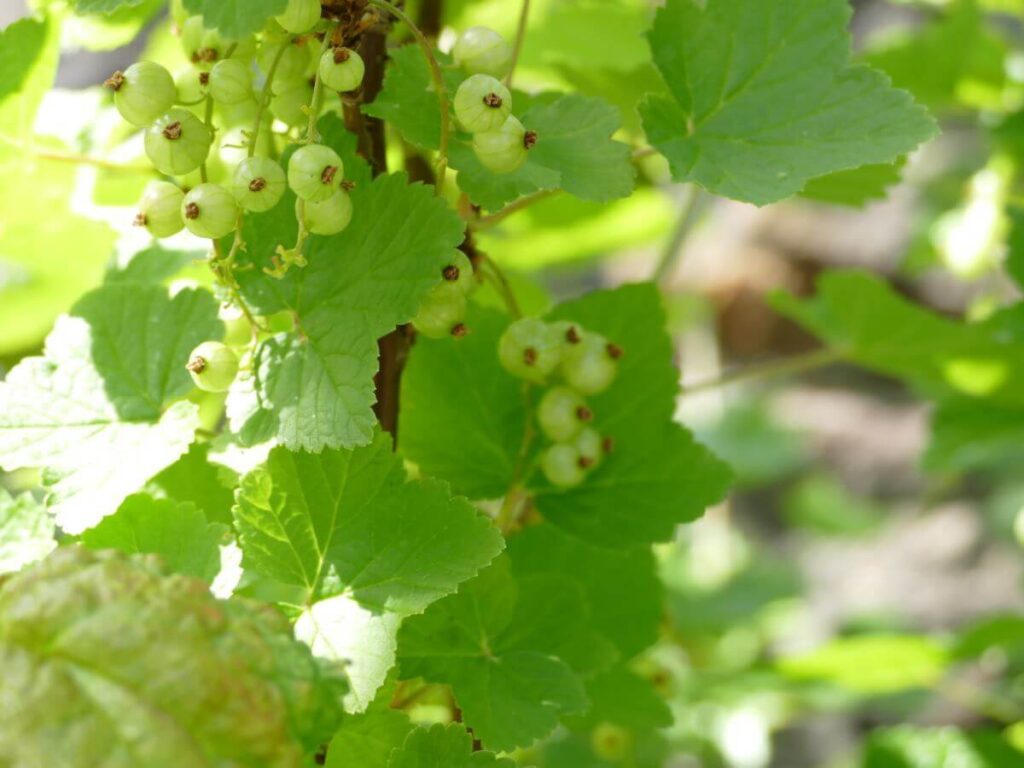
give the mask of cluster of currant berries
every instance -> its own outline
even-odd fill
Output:
[[[508,75],[512,67],[513,55],[511,47],[496,31],[483,27],[475,27],[463,32],[452,50],[454,61],[471,75],[459,87],[454,98],[455,115],[462,128],[473,135],[473,147],[475,155],[483,166],[494,173],[503,174],[514,172],[526,162],[529,151],[538,143],[537,132],[527,130],[512,113],[512,94],[501,79]]]
[[[467,300],[476,287],[473,264],[463,252],[456,250],[452,254],[448,262],[441,270],[442,281],[424,298],[417,315],[412,321],[413,325],[420,334],[432,338],[442,338],[450,335],[459,338],[466,335],[467,329],[464,322],[467,310]]]
[[[170,237],[185,228],[200,238],[220,239],[236,229],[242,212],[265,212],[278,205],[288,185],[298,197],[296,213],[304,232],[328,236],[342,231],[351,220],[352,208],[341,158],[328,146],[308,142],[293,154],[286,170],[273,158],[257,155],[258,136],[266,108],[288,131],[308,122],[315,108],[313,82],[344,94],[360,87],[365,69],[359,54],[349,48],[318,43],[316,28],[321,18],[320,0],[289,0],[286,11],[271,22],[258,38],[232,42],[204,26],[202,17],[189,17],[179,26],[183,45],[192,66],[176,79],[160,63],[140,62],[112,75],[105,84],[114,91],[114,103],[126,121],[144,130],[145,151],[157,171],[169,179],[150,183],[144,193],[135,222],[157,238]],[[214,163],[232,156],[231,149],[243,150],[234,169],[213,169]],[[221,183],[214,183],[215,170],[223,170]],[[214,128],[214,109],[224,131]],[[262,78],[260,96],[253,86]],[[219,139],[219,154],[210,152]],[[205,121],[193,109],[206,113]],[[242,125],[256,124],[248,132]]]
[[[503,367],[514,375],[532,384],[546,384],[557,375],[562,383],[547,389],[540,399],[537,408],[537,418],[540,430],[553,443],[545,449],[540,462],[541,469],[551,484],[562,487],[577,487],[613,448],[612,438],[602,437],[591,425],[594,415],[585,398],[606,391],[615,380],[623,350],[600,335],[583,329],[578,324],[566,321],[547,323],[535,318],[523,318],[510,325],[499,340],[498,356]]]

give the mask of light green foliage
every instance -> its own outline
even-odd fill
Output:
[[[106,518],[98,525],[83,534],[81,543],[92,549],[116,549],[129,554],[156,554],[169,571],[212,581],[220,567],[219,542],[224,539],[228,529],[222,525],[208,523],[203,513],[192,504],[156,499],[144,494],[129,496],[114,514]]]
[[[623,347],[618,376],[609,390],[588,400],[595,414],[592,427],[614,441],[614,449],[581,486],[568,490],[553,488],[535,474],[526,479],[536,495],[538,511],[556,525],[572,535],[605,547],[622,548],[667,538],[677,522],[693,519],[725,492],[729,472],[671,419],[678,385],[659,299],[653,286],[641,284],[593,294],[557,308],[550,317],[575,321]],[[448,480],[459,491],[478,498],[501,496],[513,483],[527,417],[520,381],[494,367],[495,348],[505,323],[499,315],[480,312],[467,320],[474,332],[455,347],[439,342],[421,342],[413,352],[403,385],[402,449],[426,471]],[[488,392],[488,400],[453,398],[453,391]],[[542,446],[531,442],[533,456]]]
[[[39,503],[28,493],[12,496],[0,486],[0,575],[17,571],[23,567],[44,557],[56,547],[55,533],[52,519],[43,505]]]
[[[0,707],[0,754],[13,766],[53,764],[53,749],[60,748],[60,765],[69,768],[129,768],[143,764],[157,768],[181,768],[220,763],[263,768],[298,768],[337,724],[340,681],[322,670],[303,647],[291,639],[286,622],[274,611],[245,602],[218,602],[210,596],[204,581],[164,573],[154,559],[69,547],[0,585],[0,648],[5,696]]]
[[[997,732],[989,730],[966,732],[953,727],[937,728],[918,728],[911,726],[900,726],[877,731],[869,737],[862,768],[972,768],[1011,768],[1021,764],[1024,754],[1013,747]]]
[[[274,211],[247,218],[243,234],[250,245],[241,260],[257,268],[240,276],[246,296],[256,310],[266,315],[285,310],[295,314],[296,333],[279,333],[261,344],[255,355],[254,392],[237,391],[230,407],[233,427],[249,442],[259,442],[275,436],[291,449],[319,450],[328,447],[349,447],[370,442],[373,431],[373,376],[377,369],[377,339],[415,315],[419,302],[437,282],[438,271],[463,236],[459,218],[425,186],[411,186],[403,173],[357,182],[351,194],[354,217],[347,229],[336,236],[313,238],[307,249],[308,265],[279,280],[261,273],[273,258],[275,243],[295,241],[294,197],[290,192]],[[353,158],[351,144],[335,147],[343,159],[349,179],[365,175],[365,164]]]
[[[47,31],[47,22],[26,17],[0,30],[0,103],[9,95],[19,91],[32,69],[37,57],[44,52],[43,46]]]
[[[364,713],[346,717],[329,745],[326,766],[330,768],[347,768],[356,764],[361,768],[388,768],[392,753],[402,745],[413,726],[405,713],[390,708],[390,695],[386,687],[381,692],[389,694],[384,697],[379,696]]]
[[[312,607],[300,622],[300,632],[319,652],[346,657],[353,686],[350,707],[361,710],[372,698],[392,663],[386,650],[401,618],[423,611],[432,602],[455,590],[500,552],[504,544],[496,529],[464,500],[452,499],[445,485],[430,480],[408,481],[399,459],[392,453],[390,437],[379,435],[370,446],[349,451],[326,450],[319,454],[293,453],[282,447],[272,451],[266,464],[243,478],[234,513],[247,570],[305,589]]]
[[[954,109],[966,107],[997,108],[1001,105],[1001,90],[1006,82],[1005,59],[1008,50],[1002,39],[988,27],[976,0],[954,0],[942,18],[926,25],[921,29],[887,37],[871,47],[866,56],[867,62],[884,71],[892,78],[895,86],[907,89],[919,100],[933,109]],[[958,51],[959,55],[949,55],[949,51]]]
[[[139,5],[146,0],[72,0],[72,4],[79,13],[90,14],[110,14],[123,8],[130,8]]]
[[[796,679],[827,681],[854,692],[869,695],[885,694],[915,688],[928,687],[938,683],[945,673],[949,662],[947,654],[943,648],[928,638],[910,635],[866,635],[837,639],[809,653],[780,660],[779,667],[782,672]]]
[[[640,107],[649,141],[669,159],[675,181],[692,181],[714,193],[763,206],[799,192],[813,178],[864,165],[890,163],[936,134],[936,126],[926,111],[914,104],[909,94],[892,88],[884,75],[870,67],[850,65],[847,26],[851,10],[846,0],[808,0],[750,5],[746,0],[708,0],[704,9],[692,0],[671,0],[658,14],[648,38],[656,61],[672,96],[649,96]]]
[[[488,209],[497,209],[520,196],[543,190],[562,189],[580,199],[605,202],[628,196],[633,191],[635,175],[628,146],[610,138],[620,126],[618,111],[600,99],[577,95],[545,94],[531,101],[526,95],[516,93],[514,113],[527,129],[538,132],[538,140],[521,169],[509,174],[495,174],[485,169],[475,157],[469,138],[456,140],[450,150],[452,167],[459,171],[458,184],[474,202]],[[440,137],[440,111],[436,95],[432,92],[427,64],[416,46],[407,46],[395,52],[396,64],[389,69],[384,89],[369,112],[390,121],[410,141],[426,148],[437,148]],[[453,94],[463,76],[453,69],[446,69],[445,80]]]
[[[461,725],[452,724],[447,726],[437,725],[427,728],[417,728],[411,732],[400,749],[392,755],[388,768],[485,768],[490,765],[496,768],[511,768],[515,765],[511,760],[497,758],[492,752],[473,751],[473,738]]]
[[[807,199],[819,202],[855,207],[862,207],[872,201],[884,199],[887,195],[889,188],[900,181],[904,161],[900,160],[895,163],[863,166],[855,169],[838,172],[810,180],[801,192],[801,196]]]
[[[217,29],[225,36],[232,39],[239,39],[260,29],[266,22],[286,9],[289,0],[183,0],[183,5],[188,12],[202,15],[206,26]]]
[[[819,280],[817,296],[804,302],[780,293],[774,300],[776,308],[822,338],[841,355],[862,365],[911,382],[929,394],[956,394],[1017,407],[1024,402],[1024,349],[1020,344],[1021,323],[1019,310],[1010,310],[985,322],[971,323],[953,321],[921,308],[900,297],[880,279],[860,272],[832,272]]]
[[[70,533],[79,533],[115,511],[123,499],[186,451],[197,425],[195,406],[177,400],[191,388],[184,363],[192,346],[205,338],[223,333],[213,299],[207,292],[187,290],[170,299],[163,288],[126,284],[106,286],[87,295],[77,304],[71,316],[62,318],[47,340],[44,356],[25,359],[0,384],[0,467],[44,467],[49,500],[59,525]],[[134,317],[134,324],[123,323],[123,317]]]
[[[527,745],[552,731],[561,715],[585,711],[587,703],[582,684],[568,665],[551,652],[574,634],[574,626],[547,615],[552,605],[536,600],[521,600],[519,586],[510,573],[507,560],[501,559],[450,597],[429,608],[425,614],[407,621],[399,636],[400,664],[403,677],[423,677],[429,681],[450,684],[467,724],[487,748],[502,750]]]

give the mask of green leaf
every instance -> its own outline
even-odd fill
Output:
[[[819,202],[861,208],[869,202],[883,199],[887,196],[889,187],[899,183],[905,160],[902,158],[895,163],[863,166],[855,169],[833,173],[810,180],[801,192],[802,197]]]
[[[228,530],[224,525],[209,524],[201,511],[191,504],[179,504],[169,500],[158,500],[144,494],[137,494],[126,499],[114,515],[106,517],[99,525],[83,534],[81,543],[92,549],[115,549],[130,554],[157,554],[169,571],[212,581],[220,568],[219,544]]]
[[[234,490],[238,484],[238,475],[226,466],[210,462],[208,458],[210,449],[209,444],[194,443],[185,455],[150,480],[146,487],[146,492],[156,498],[165,498],[181,503],[190,503],[202,512],[209,521],[233,526],[233,518],[231,510],[234,503]]]
[[[264,607],[240,601],[217,602],[202,581],[179,575],[166,575],[154,559],[69,547],[0,584],[0,661],[4,670],[4,701],[0,711],[0,752],[12,766],[52,765],[55,752],[66,768],[124,767],[146,765],[174,768],[226,764],[256,768],[300,768],[338,725],[341,679],[322,670],[305,648],[291,638],[286,620]]]
[[[429,681],[450,685],[467,724],[486,747],[503,751],[529,744],[553,731],[562,715],[581,712],[588,706],[583,687],[569,666],[551,653],[575,629],[567,622],[552,621],[542,602],[521,600],[519,587],[510,572],[507,559],[502,558],[460,589],[458,593],[435,604],[422,615],[409,620],[403,625],[399,638],[401,672],[404,678],[422,677]]]
[[[1024,409],[1001,407],[988,402],[955,397],[940,400],[931,416],[931,436],[923,462],[925,468],[931,471],[947,471],[962,472],[992,466],[1012,466],[1024,458]]]
[[[870,47],[865,58],[868,63],[886,72],[892,79],[895,86],[910,91],[919,100],[933,109],[986,108],[1001,110],[1006,79],[1005,59],[1008,53],[1006,44],[994,33],[987,28],[985,16],[974,0],[956,0],[950,4],[945,16],[911,32],[886,36],[880,43]],[[949,51],[958,51],[961,55],[951,56]]]
[[[431,189],[419,184],[410,186],[404,173],[357,184],[351,195],[355,214],[350,227],[334,237],[312,237],[307,252],[308,266],[292,269],[283,281],[264,275],[278,243],[293,244],[295,237],[294,197],[290,195],[269,214],[247,217],[244,235],[249,248],[239,261],[255,267],[240,278],[247,298],[260,313],[269,314],[287,310],[295,316],[297,331],[277,334],[260,345],[255,354],[256,372],[247,385],[234,388],[228,406],[232,426],[247,443],[261,442],[274,437],[291,449],[317,450],[366,444],[372,439],[375,422],[373,377],[378,367],[377,340],[415,315],[421,298],[439,281],[440,267],[464,237],[464,223]],[[346,168],[359,166],[344,156]]]
[[[388,768],[482,768],[488,766],[499,768],[514,768],[515,763],[510,760],[496,757],[493,753],[473,750],[473,738],[460,724],[454,723],[447,725],[438,724],[428,728],[424,727],[416,728],[409,734],[400,750],[395,753],[388,764]]]
[[[599,723],[608,722],[634,730],[642,730],[654,728],[666,728],[672,725],[673,717],[668,705],[657,693],[652,683],[623,667],[617,667],[587,682],[587,692],[592,704],[585,721],[592,726]]]
[[[668,158],[675,181],[696,183],[713,193],[763,206],[800,192],[810,179],[865,165],[891,163],[936,134],[935,121],[904,92],[891,87],[885,75],[868,67],[850,65],[850,41],[846,28],[851,12],[847,0],[799,0],[751,5],[747,0],[708,0],[703,7],[692,0],[671,0],[658,13],[649,37],[654,58],[673,96],[649,96],[640,106],[649,141]]]
[[[183,0],[184,9],[191,13],[202,15],[206,26],[216,28],[226,37],[239,40],[260,30],[271,18],[284,12],[289,0]]]
[[[124,264],[110,265],[104,278],[106,284],[119,283],[164,284],[179,273],[192,262],[204,260],[205,253],[197,251],[168,250],[159,245],[154,245],[135,254]]]
[[[874,731],[868,738],[863,768],[955,768],[1014,768],[1024,762],[1024,754],[1010,745],[998,732],[983,730],[968,732],[951,727],[939,728],[922,728],[910,726],[899,726]]]
[[[628,146],[610,138],[622,125],[618,110],[600,99],[578,95],[543,94],[533,100],[525,94],[515,93],[516,113],[527,129],[538,132],[539,140],[522,169],[510,174],[495,174],[482,167],[473,153],[470,136],[455,133],[450,149],[450,167],[459,171],[458,184],[475,203],[493,211],[520,196],[543,190],[561,189],[583,200],[605,202],[629,196],[635,186],[635,173]],[[440,142],[440,107],[425,59],[417,46],[410,45],[394,50],[382,93],[363,111],[391,122],[409,142],[426,149],[438,149]],[[447,65],[443,71],[448,90],[454,95],[465,74]]]
[[[636,174],[629,146],[610,138],[620,127],[619,111],[600,99],[571,94],[548,99],[539,99],[521,114],[521,119],[525,127],[538,133],[538,141],[522,168],[510,174],[494,174],[480,165],[469,143],[456,141],[451,148],[451,167],[459,171],[458,184],[473,202],[489,210],[495,210],[523,195],[545,190],[561,189],[582,200],[605,202],[629,196],[634,188]]]
[[[47,21],[30,18],[23,18],[0,30],[0,103],[9,95],[19,91],[29,75],[36,61],[43,53],[43,47],[47,32]]]
[[[13,497],[0,486],[0,575],[17,571],[29,564],[42,559],[56,547],[54,524],[46,509],[27,493]]]
[[[649,549],[615,551],[594,547],[567,536],[550,524],[530,526],[509,541],[509,553],[514,574],[519,578],[531,575],[546,575],[559,578],[565,582],[580,584],[590,607],[591,626],[614,643],[624,658],[631,658],[655,642],[664,613],[664,597],[662,585],[657,577],[653,555]]]
[[[119,10],[125,7],[133,7],[140,4],[146,0],[73,0],[73,6],[78,13],[89,14],[109,14]]]
[[[382,701],[379,696],[365,712],[346,717],[329,745],[326,764],[327,768],[349,768],[354,765],[363,768],[387,768],[392,753],[401,746],[413,727],[406,713],[389,708],[390,695]]]
[[[944,676],[949,662],[947,653],[942,647],[926,637],[905,635],[866,635],[838,639],[807,654],[780,660],[777,665],[783,673],[795,679],[827,681],[857,693],[872,695],[886,694],[916,688],[930,688]]]
[[[781,312],[823,339],[842,356],[874,370],[906,380],[932,396],[948,396],[952,394],[1014,406],[1024,405],[1024,349],[1021,345],[1021,335],[1024,331],[1024,317],[1017,308],[980,323],[965,323],[951,320],[919,307],[900,297],[881,280],[865,273],[840,271],[827,274],[819,281],[817,296],[802,301],[785,294],[775,295],[772,304]]]
[[[614,439],[615,449],[579,488],[564,490],[547,485],[537,472],[527,479],[540,513],[571,535],[599,546],[621,549],[667,539],[678,523],[692,520],[723,495],[729,483],[729,471],[672,420],[678,379],[658,292],[652,285],[642,284],[594,294],[556,308],[552,318],[571,319],[621,345],[625,350],[615,384],[605,393],[590,399],[598,432]],[[427,472],[450,481],[456,490],[478,499],[503,496],[513,484],[527,416],[520,383],[498,366],[495,349],[508,318],[489,311],[477,311],[469,317],[470,336],[457,342],[420,340],[412,352],[402,388],[402,451]],[[527,465],[543,446],[534,439]]]
[[[391,450],[390,437],[379,433],[372,445],[350,451],[327,450],[319,454],[293,453],[282,447],[275,448],[263,466],[245,476],[238,492],[235,516],[247,570],[305,589],[312,598],[322,598],[300,619],[298,632],[319,652],[348,659],[353,691],[348,701],[354,709],[366,707],[393,661],[393,637],[401,618],[423,611],[430,603],[454,591],[460,583],[472,577],[501,551],[504,543],[496,528],[463,499],[452,499],[445,485],[431,480],[408,481],[400,459]]]
[[[207,292],[186,290],[169,299],[164,288],[120,285],[100,288],[81,299],[70,317],[62,317],[48,339],[44,356],[23,360],[0,385],[0,465],[7,469],[45,467],[44,481],[50,492],[48,503],[55,513],[57,524],[69,533],[80,533],[115,511],[126,496],[140,489],[148,479],[175,461],[188,449],[198,425],[195,405],[179,400],[192,386],[182,363],[197,343],[224,334],[212,297]]]

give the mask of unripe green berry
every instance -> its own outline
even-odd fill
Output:
[[[504,368],[515,376],[534,383],[542,383],[557,367],[561,357],[559,341],[547,324],[535,318],[523,318],[512,323],[505,331],[499,341],[498,352],[499,360]]]
[[[444,338],[450,336],[462,337],[466,332],[464,322],[467,306],[465,296],[458,293],[439,291],[435,288],[424,299],[416,316],[412,321],[413,325],[419,333],[430,338]]]
[[[583,398],[568,387],[556,387],[547,391],[538,403],[537,414],[538,422],[543,433],[554,442],[567,442],[576,437],[593,418],[593,413]]]
[[[190,356],[186,366],[196,386],[205,392],[224,392],[228,390],[236,377],[239,369],[239,357],[231,348],[220,342],[207,341],[195,348]]]
[[[320,0],[289,0],[285,12],[275,17],[276,21],[287,31],[293,34],[302,34],[311,30],[321,18],[321,5]]]
[[[504,78],[510,71],[513,53],[511,47],[499,33],[487,27],[477,26],[466,30],[458,39],[452,51],[455,63],[471,74],[483,74],[498,78]]]
[[[226,59],[215,64],[209,74],[209,93],[218,104],[232,105],[244,102],[252,96],[252,75],[248,66],[240,61],[233,59]]]
[[[342,160],[334,150],[324,145],[310,144],[297,149],[289,161],[288,172],[288,184],[300,199],[315,202],[327,201],[342,186],[344,170]]]
[[[581,466],[585,469],[589,470],[597,467],[605,456],[611,449],[611,441],[603,438],[596,430],[590,427],[584,427],[578,434],[573,442],[580,456]]]
[[[247,346],[253,339],[252,328],[248,319],[240,308],[230,303],[221,305],[218,314],[219,319],[225,324],[225,334],[222,342],[229,347],[240,347]]]
[[[183,200],[181,210],[185,221],[185,225],[195,236],[212,239],[219,239],[234,230],[237,224],[238,210],[234,197],[229,191],[220,185],[207,183],[199,185],[186,194]]]
[[[210,129],[190,111],[179,108],[173,108],[155,121],[145,133],[145,148],[147,155],[158,171],[169,176],[180,176],[198,169],[208,157],[212,139]]]
[[[551,324],[551,326],[554,332],[563,344],[563,348],[567,346],[573,346],[581,342],[584,335],[584,331],[580,325],[574,322],[568,321],[557,321]]]
[[[301,126],[307,124],[308,116],[306,109],[312,100],[313,94],[313,87],[305,80],[281,84],[282,90],[274,95],[270,104],[270,109],[273,115],[282,122],[291,127]]]
[[[602,760],[614,763],[619,763],[627,757],[632,747],[633,741],[630,731],[619,725],[606,721],[598,724],[591,733],[591,745],[596,756]]]
[[[513,116],[509,116],[505,123],[497,130],[476,133],[473,138],[473,147],[475,155],[482,165],[493,173],[506,174],[516,171],[526,162],[529,150],[536,146],[537,134],[532,131],[527,131],[519,120]]]
[[[208,96],[210,72],[190,66],[176,74],[174,78],[179,102],[194,103]]]
[[[465,296],[469,296],[476,288],[473,265],[467,256],[461,251],[455,249],[441,270],[442,281],[442,287],[447,290],[451,290],[460,293]]]
[[[337,47],[324,52],[319,61],[319,75],[322,82],[328,87],[336,91],[343,93],[356,90],[361,84],[365,73],[365,66],[362,58],[356,51],[343,47]]]
[[[308,201],[296,201],[297,216],[301,207],[302,220],[310,233],[318,235],[329,236],[342,232],[351,222],[353,211],[351,200],[349,194],[341,188],[325,201],[318,202]]]
[[[585,479],[586,471],[581,465],[579,453],[572,444],[558,443],[549,447],[543,454],[541,460],[541,468],[548,481],[558,487],[568,488],[580,485]]]
[[[580,342],[565,348],[562,355],[561,374],[566,383],[581,394],[592,395],[605,391],[613,382],[617,374],[618,366],[617,360],[623,355],[622,349],[596,334],[586,333]]]
[[[169,237],[181,231],[185,227],[180,208],[185,194],[175,185],[169,182],[155,181],[148,184],[143,194],[135,220],[135,225],[144,227],[155,237],[160,238]]]
[[[182,26],[182,43],[187,59],[198,68],[208,70],[218,61],[223,58],[228,45],[217,30],[205,27],[201,16],[192,16]]]
[[[231,190],[238,205],[245,210],[255,212],[265,212],[275,207],[282,197],[287,186],[286,176],[282,167],[275,161],[261,157],[249,157],[239,163],[234,173]]]
[[[275,72],[274,86],[275,90],[284,89],[283,85],[306,79],[306,70],[308,62],[307,46],[300,46],[288,43],[278,62]],[[258,64],[264,75],[269,74],[270,69],[279,52],[279,44],[262,46],[258,55]]]
[[[465,80],[459,87],[454,98],[454,106],[456,117],[464,129],[472,133],[498,130],[506,121],[511,114],[512,100],[511,93],[500,81],[488,75],[473,75]]]
[[[123,72],[115,72],[104,84],[114,92],[114,103],[122,117],[131,124],[140,127],[146,126],[173,106],[177,97],[177,90],[173,79],[167,69],[160,65],[152,62],[139,62],[130,66]]]

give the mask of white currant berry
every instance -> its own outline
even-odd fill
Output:
[[[203,391],[217,393],[227,391],[237,376],[239,365],[238,355],[229,347],[221,342],[207,341],[196,347],[191,354],[186,366],[196,386]]]
[[[181,205],[185,194],[175,185],[169,182],[155,181],[148,184],[140,201],[138,211],[134,221],[135,225],[145,227],[150,234],[157,238],[169,237],[181,231],[185,227],[181,212]]]
[[[302,34],[311,30],[321,18],[321,5],[320,0],[288,0],[286,10],[274,19],[288,32],[295,34]]]
[[[574,391],[566,387],[555,387],[545,393],[538,404],[537,413],[538,422],[543,433],[554,442],[567,442],[577,436],[580,432],[593,418],[593,413],[583,398]]]
[[[210,72],[190,66],[176,74],[174,78],[179,102],[193,104],[208,96]]]
[[[113,90],[115,107],[126,121],[138,127],[146,126],[173,106],[177,97],[177,90],[173,79],[167,69],[160,65],[152,62],[139,62],[130,66],[123,72],[117,71],[105,82],[105,86]]]
[[[324,52],[319,61],[319,77],[324,84],[335,91],[344,93],[356,90],[362,83],[365,71],[364,61],[356,51],[343,47],[337,47]]]
[[[219,185],[207,183],[198,186],[187,193],[183,199],[181,211],[187,228],[198,237],[217,239],[223,237],[235,229],[237,223],[238,209],[233,195],[225,188]]]
[[[252,341],[252,326],[242,310],[233,304],[225,303],[219,309],[218,316],[225,326],[225,331],[223,343],[230,347],[245,347]]]
[[[341,187],[344,171],[342,160],[334,150],[322,144],[310,144],[297,149],[289,161],[288,172],[288,183],[293,192],[300,198],[307,201],[320,202],[327,200]]]
[[[310,233],[318,235],[329,236],[340,233],[348,226],[352,219],[353,209],[350,196],[344,189],[339,189],[328,199],[320,202],[306,201],[301,201],[302,220]],[[297,216],[300,209],[300,201],[296,201]]]
[[[512,100],[511,93],[499,80],[488,75],[473,75],[465,80],[459,87],[454,98],[454,106],[456,117],[464,129],[472,133],[498,130],[506,121],[511,114]]]
[[[252,95],[252,73],[247,65],[236,59],[226,59],[215,64],[209,74],[209,93],[217,103],[227,105],[239,104],[250,99]]]
[[[475,290],[476,286],[473,266],[468,257],[462,251],[454,250],[441,270],[442,282],[440,288],[452,291],[468,296]]]
[[[563,347],[573,346],[581,342],[584,334],[584,331],[580,325],[571,321],[556,321],[550,325],[562,343]]]
[[[518,377],[534,383],[541,383],[555,370],[560,360],[560,343],[550,327],[541,320],[533,318],[523,318],[512,323],[505,331],[499,341],[498,350],[499,361],[506,370]]]
[[[611,449],[611,441],[602,437],[596,430],[590,427],[584,427],[575,438],[573,442],[580,456],[581,467],[588,470],[596,468]]]
[[[275,60],[280,55],[275,72],[274,86],[275,90],[283,89],[283,85],[306,79],[306,72],[308,61],[307,47],[289,43],[282,54],[280,50],[280,44],[264,45],[258,55],[258,64],[264,75],[268,74]]]
[[[563,378],[569,386],[584,395],[593,395],[604,391],[610,387],[617,375],[618,361],[622,356],[623,352],[621,348],[609,342],[599,335],[586,332],[580,342],[564,348],[562,357],[561,372]]]
[[[200,69],[209,70],[215,63],[223,58],[228,45],[217,30],[205,27],[202,16],[193,16],[186,20],[181,29],[181,39],[185,54],[189,61]]]
[[[483,74],[498,78],[504,78],[510,70],[513,55],[512,48],[500,34],[487,27],[477,26],[466,30],[458,39],[452,51],[455,63],[471,74]]]
[[[276,92],[270,102],[270,110],[274,116],[282,122],[291,127],[304,126],[309,120],[306,110],[313,97],[313,88],[305,79],[294,82],[282,84],[280,92]]]
[[[282,167],[276,162],[268,158],[260,157],[252,157],[241,160],[234,173],[231,190],[238,205],[245,210],[255,212],[265,212],[275,207],[282,197],[287,187],[286,175]]]
[[[473,147],[475,155],[482,165],[493,173],[506,174],[516,171],[527,161],[529,151],[537,144],[537,133],[527,130],[515,116],[509,116],[503,125],[497,130],[476,133],[473,138]]]
[[[580,485],[585,479],[586,471],[581,464],[579,454],[574,445],[562,443],[557,443],[545,450],[541,459],[541,467],[545,476],[551,484],[559,487],[568,488]]]
[[[620,763],[628,757],[633,747],[633,737],[629,730],[618,724],[605,721],[598,724],[591,733],[591,745],[595,755],[603,761],[611,763]]]
[[[439,291],[435,288],[424,299],[412,324],[419,333],[430,338],[444,338],[450,336],[462,337],[467,332],[464,323],[467,307],[466,298],[463,294]]]
[[[210,129],[190,111],[179,108],[173,108],[155,121],[145,133],[145,148],[147,155],[158,171],[169,176],[184,175],[198,169],[208,157],[212,140]]]

